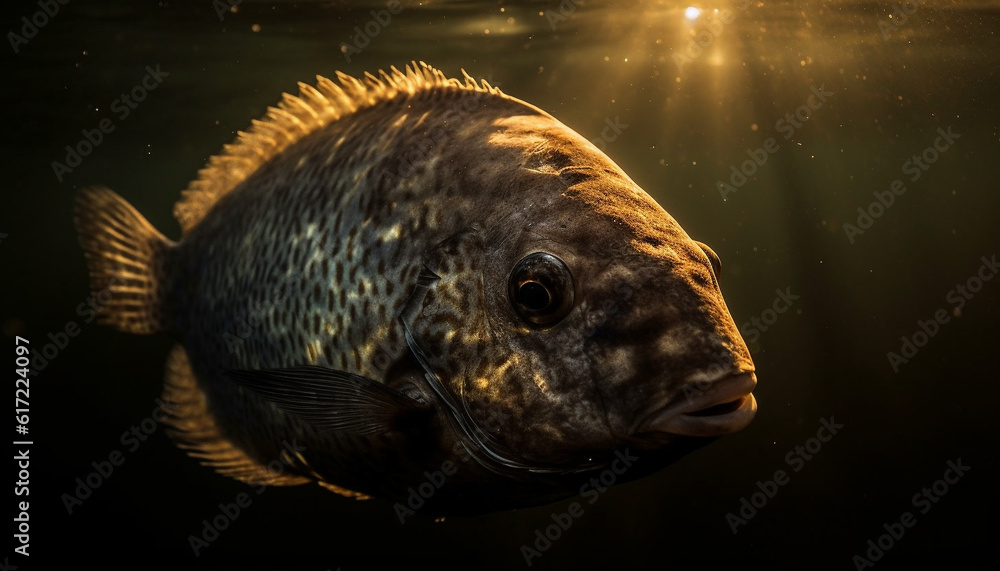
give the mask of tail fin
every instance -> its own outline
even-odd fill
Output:
[[[75,223],[89,268],[91,282],[100,321],[125,332],[140,334],[150,334],[167,329],[165,305],[165,266],[173,243],[163,236],[125,200],[106,187],[86,188],[78,194],[75,215]]]

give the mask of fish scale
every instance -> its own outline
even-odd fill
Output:
[[[222,474],[249,482],[294,485],[313,481],[349,498],[384,497],[413,506],[412,490],[433,471],[458,467],[427,502],[427,514],[473,513],[534,504],[564,498],[630,448],[643,458],[620,482],[649,474],[719,435],[743,429],[755,412],[753,364],[719,291],[717,257],[706,245],[693,241],[667,213],[591,143],[543,111],[470,78],[455,80],[423,63],[359,79],[342,74],[301,87],[212,159],[174,207],[184,235],[175,243],[158,234],[126,201],[106,188],[85,189],[78,198],[76,220],[95,292],[109,287],[114,299],[101,310],[101,320],[127,332],[171,334],[179,341],[168,360],[164,395],[170,407],[170,435],[190,454]],[[289,466],[279,475],[266,469],[277,458]]]
[[[214,311],[228,315],[227,323],[198,329],[204,334],[185,343],[197,375],[218,378],[225,368],[253,369],[280,368],[305,363],[331,367],[374,378],[380,376],[363,352],[377,346],[399,345],[402,341],[398,326],[387,317],[398,313],[405,297],[402,288],[392,297],[379,294],[375,308],[369,305],[374,298],[357,295],[357,284],[366,276],[376,275],[379,260],[396,271],[378,275],[386,283],[406,283],[416,271],[415,263],[401,264],[401,259],[418,260],[418,252],[398,250],[381,238],[381,230],[384,226],[407,223],[406,213],[393,215],[386,207],[380,214],[369,206],[374,204],[371,179],[378,174],[371,165],[342,161],[347,174],[336,178],[339,187],[318,186],[309,182],[328,179],[322,173],[288,167],[320,161],[300,161],[313,155],[315,145],[360,131],[376,132],[375,125],[366,130],[353,126],[344,134],[319,132],[287,149],[282,157],[259,171],[257,186],[242,193],[238,187],[227,204],[208,213],[201,223],[215,228],[214,217],[219,216],[219,232],[202,235],[197,227],[185,238],[185,247],[197,253],[204,243],[214,243],[218,259],[229,259],[243,235],[262,236],[260,243],[291,243],[294,247],[288,273],[301,266],[308,254],[318,248],[319,233],[307,238],[305,228],[323,222],[329,210],[319,208],[306,210],[303,205],[322,203],[325,197],[339,196],[333,207],[338,213],[333,230],[339,225],[341,232],[327,233],[329,226],[323,225],[324,234],[332,247],[322,254],[342,269],[342,278],[333,281],[329,275],[311,276],[307,265],[297,291],[286,285],[274,301],[274,314],[281,316],[274,327],[255,332],[240,344],[227,364],[216,357],[225,351],[215,332],[249,320],[240,301],[245,295],[267,297],[267,285],[228,271],[215,274],[226,278],[223,283],[207,284],[201,302],[210,304]],[[339,299],[332,313],[326,304],[308,302],[307,290],[321,288]],[[233,402],[228,385],[221,383],[208,390],[212,402]],[[228,409],[267,408],[252,397],[220,409],[220,417],[229,417]],[[331,335],[308,326],[311,318],[339,323]],[[268,260],[265,250],[252,248],[238,255],[241,260]],[[267,441],[272,435],[251,430],[240,439],[249,442]],[[411,229],[435,224],[426,210],[411,224]],[[178,311],[198,315],[204,313],[200,307],[187,308],[180,304]],[[375,328],[366,321],[380,317],[389,324]],[[234,212],[253,213],[247,220],[234,219]],[[199,265],[215,265],[199,261],[188,270],[192,274],[200,271]],[[258,454],[265,459],[277,449],[274,445]],[[377,146],[378,141],[358,141],[361,146]],[[314,343],[323,347],[323,352],[308,350]],[[285,189],[280,195],[272,191],[278,184]],[[391,121],[382,117],[372,117],[383,124]],[[333,169],[339,161],[324,160]],[[444,186],[431,180],[427,185]],[[390,142],[391,134],[381,136]],[[431,206],[424,200],[423,210]]]

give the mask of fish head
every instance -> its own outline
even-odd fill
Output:
[[[411,338],[423,353],[428,370],[439,379],[467,435],[466,448],[483,449],[506,465],[537,470],[571,470],[608,457],[623,447],[656,451],[690,447],[690,439],[705,440],[746,428],[756,412],[754,363],[719,290],[719,259],[711,249],[693,240],[678,223],[595,146],[545,113],[496,119],[489,141],[493,154],[478,153],[478,172],[491,173],[488,179],[467,182],[490,187],[483,192],[502,199],[482,206],[482,215],[436,247],[426,268],[435,277],[409,323]]]

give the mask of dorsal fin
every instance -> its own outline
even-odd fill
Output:
[[[224,146],[223,152],[212,157],[197,179],[190,184],[174,208],[174,213],[185,235],[200,220],[213,204],[270,159],[303,136],[347,115],[392,99],[401,93],[413,94],[436,88],[447,88],[503,95],[500,90],[483,80],[480,84],[463,71],[464,80],[446,77],[444,73],[422,62],[411,62],[403,72],[392,66],[388,72],[380,70],[378,76],[368,73],[361,80],[337,71],[338,83],[318,75],[316,87],[300,82],[298,96],[285,93],[276,107],[270,107],[264,118],[253,121],[249,131],[240,131],[235,142]]]

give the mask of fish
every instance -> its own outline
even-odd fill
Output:
[[[173,208],[182,232],[176,242],[160,233],[125,198],[102,186],[78,191],[74,220],[89,270],[91,290],[110,292],[99,321],[124,333],[169,335],[177,342],[165,362],[163,398],[168,435],[190,456],[221,474],[248,483],[282,486],[315,483],[346,498],[390,500],[403,509],[436,516],[476,514],[548,503],[576,495],[596,476],[611,473],[618,484],[654,473],[703,445],[748,427],[756,412],[754,363],[720,292],[720,259],[710,247],[691,238],[675,219],[594,144],[544,111],[467,74],[455,79],[421,61],[358,78],[342,73],[299,85],[207,163]]]

